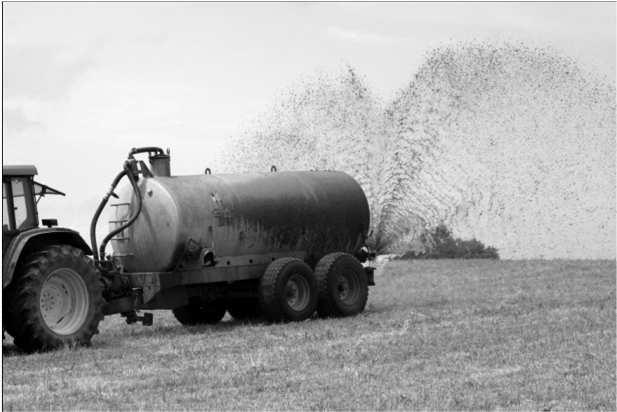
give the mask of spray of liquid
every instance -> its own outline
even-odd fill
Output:
[[[503,258],[615,258],[615,86],[603,77],[581,70],[575,61],[548,48],[533,48],[518,44],[465,43],[447,46],[432,51],[407,86],[401,89],[390,102],[380,101],[351,68],[337,75],[319,75],[299,82],[279,98],[271,110],[246,128],[245,132],[231,142],[223,169],[237,171],[267,170],[273,163],[281,170],[332,169],[343,170],[356,178],[367,194],[371,208],[373,246],[383,252],[398,253],[423,247],[419,242],[421,233],[443,221],[458,237],[478,239],[499,249]]]

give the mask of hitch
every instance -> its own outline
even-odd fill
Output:
[[[129,311],[121,313],[122,316],[126,318],[126,323],[129,324],[140,322],[145,326],[153,326],[153,314],[148,312],[144,313],[143,316],[138,316],[136,311]]]
[[[363,268],[367,276],[368,285],[371,286],[375,286],[374,275],[375,269],[376,268],[367,266]]]
[[[367,260],[370,261],[374,260],[376,256],[376,252],[375,252],[371,250],[366,246],[362,246],[355,255],[358,260],[362,263],[366,262]]]

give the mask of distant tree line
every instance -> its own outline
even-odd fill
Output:
[[[446,258],[469,259],[499,259],[498,250],[494,247],[490,246],[486,246],[481,242],[475,239],[465,240],[453,237],[451,231],[447,228],[445,224],[440,224],[433,229],[422,234],[420,239],[424,247],[424,251],[409,251],[402,255],[400,259],[442,259]]]

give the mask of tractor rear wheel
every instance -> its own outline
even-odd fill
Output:
[[[216,301],[193,303],[173,309],[172,311],[177,320],[182,324],[187,326],[191,326],[209,324],[215,324],[221,321],[225,314],[226,310],[225,304],[221,299]]]
[[[65,346],[71,347],[90,344],[92,336],[98,332],[98,325],[103,317],[103,285],[98,272],[90,259],[86,257],[80,249],[67,245],[54,245],[34,254],[27,256],[6,296],[7,300],[5,319],[10,319],[7,323],[7,331],[13,336],[16,346],[27,352],[50,350]]]
[[[368,281],[367,276],[360,262],[350,254],[339,252],[325,255],[318,263],[315,270],[319,291],[319,300],[317,308],[320,317],[339,317],[355,315],[364,310],[368,297]]]
[[[3,332],[6,331],[10,335],[14,337],[16,334],[19,323],[12,311],[9,309],[12,303],[9,297],[14,293],[14,289],[13,284],[9,284],[3,291],[3,295],[4,297],[3,301],[2,318]]]
[[[259,296],[261,309],[267,319],[271,321],[300,321],[308,318],[314,313],[317,303],[317,284],[311,268],[302,260],[290,257],[278,259],[270,263],[260,281]]]

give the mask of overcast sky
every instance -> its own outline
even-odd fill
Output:
[[[40,217],[57,217],[63,225],[80,230],[84,236],[94,209],[132,146],[155,145],[171,148],[173,174],[198,174],[211,163],[218,147],[252,118],[267,110],[277,96],[301,77],[320,71],[335,72],[349,64],[368,80],[370,88],[386,100],[413,78],[413,74],[432,48],[455,41],[498,39],[520,41],[539,46],[550,46],[577,59],[584,68],[599,72],[615,83],[615,3],[197,3],[3,3],[3,164],[28,163],[37,165],[41,181],[68,193],[67,198],[42,200]]]

